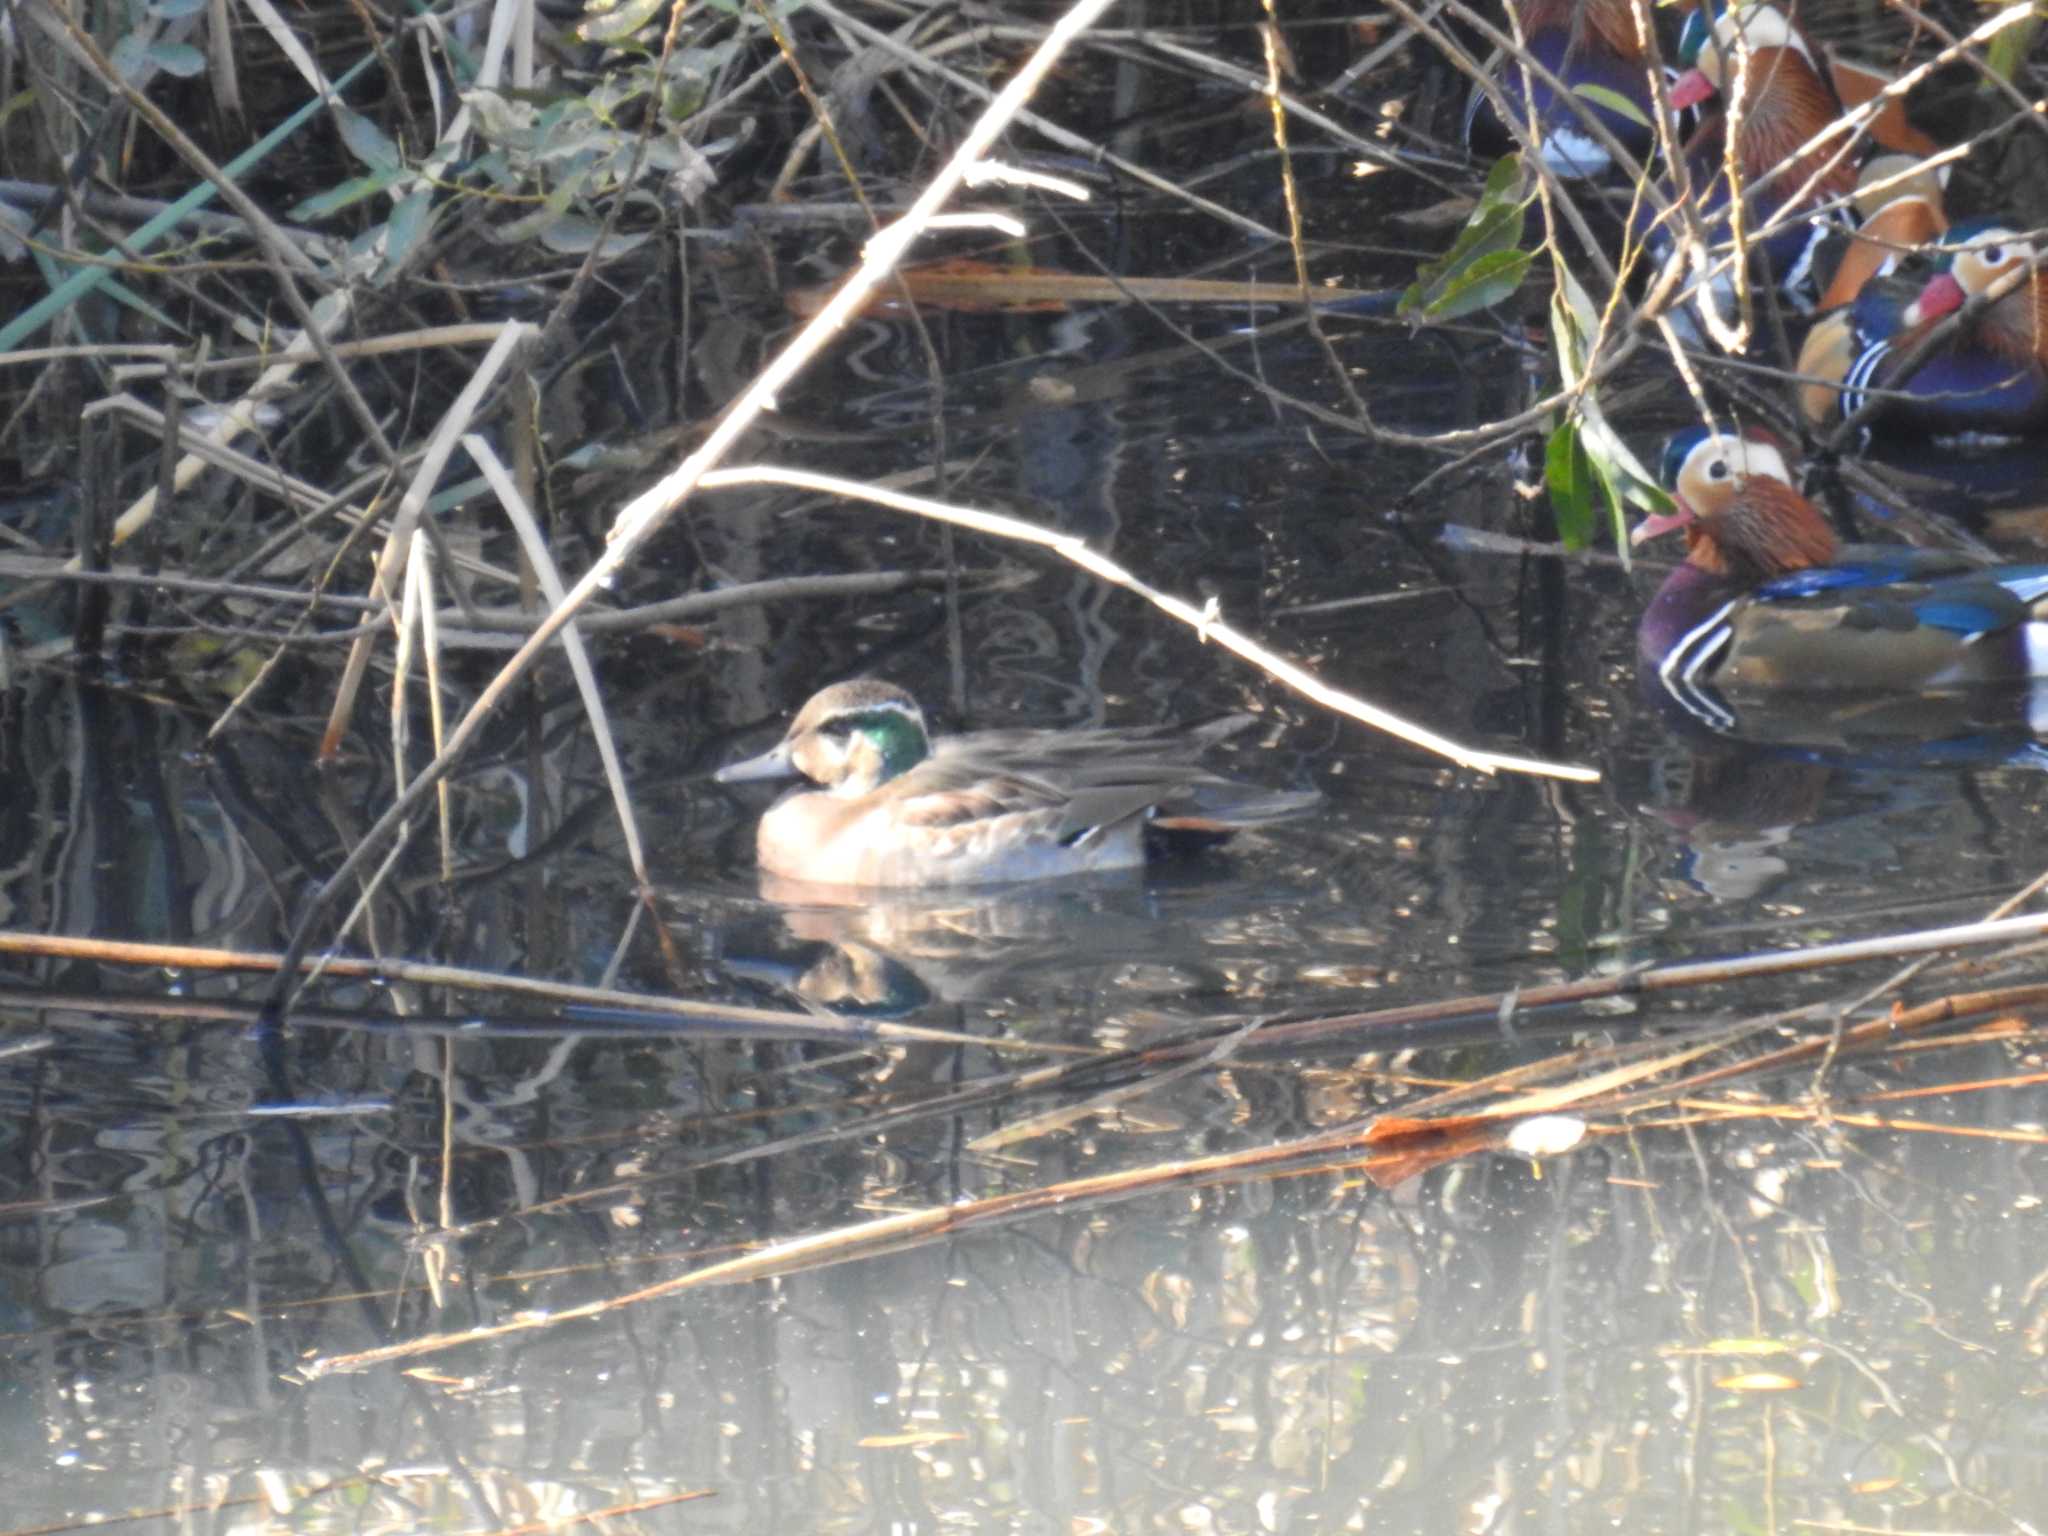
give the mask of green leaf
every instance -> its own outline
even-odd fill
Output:
[[[1610,88],[1591,83],[1581,83],[1572,87],[1573,93],[1596,105],[1648,130],[1653,130],[1654,126],[1649,117],[1631,100]]]
[[[402,162],[396,144],[370,119],[345,107],[337,107],[333,114],[345,146],[354,158],[372,172],[386,173],[397,170]]]
[[[402,172],[394,170],[354,178],[304,200],[289,211],[289,218],[307,221],[323,218],[382,192],[402,176]]]
[[[585,18],[577,29],[577,35],[584,42],[598,44],[621,42],[631,37],[654,18],[664,7],[664,0],[621,0],[617,5],[595,4],[586,7]]]
[[[1578,551],[1591,546],[1594,514],[1592,498],[1594,470],[1573,422],[1568,419],[1551,432],[1545,451],[1545,478],[1558,534],[1567,550]]]
[[[1505,301],[1520,288],[1534,256],[1531,252],[1513,249],[1488,252],[1437,282],[1431,284],[1420,310],[1430,320],[1449,321]]]
[[[1520,251],[1527,205],[1534,193],[1523,194],[1520,157],[1509,154],[1491,168],[1481,198],[1449,250],[1436,261],[1423,265],[1397,306],[1397,314],[1441,320],[1454,318],[1504,300],[1518,289],[1529,266],[1529,254]]]
[[[130,85],[145,85],[154,67],[148,55],[148,42],[140,33],[130,32],[120,37],[108,55],[118,77]]]
[[[2016,71],[2029,54],[2042,17],[2037,6],[2035,13],[2024,20],[2008,27],[1993,37],[1987,50],[1986,61],[1990,71],[2006,82],[2012,82]],[[1987,92],[1993,89],[1992,82],[1985,80],[1979,87]]]
[[[162,71],[180,79],[195,78],[204,73],[206,66],[205,56],[199,49],[189,44],[156,40],[147,46],[146,53],[151,62]]]
[[[1527,199],[1519,196],[1522,174],[1519,153],[1509,153],[1496,161],[1489,169],[1481,197],[1482,206],[1486,202],[1526,204]]]
[[[431,213],[434,193],[430,187],[420,187],[408,194],[397,203],[389,221],[384,263],[387,270],[398,271],[404,267],[421,238],[431,226]]]
[[[1673,502],[1603,415],[1595,389],[1583,390],[1575,406],[1580,441],[1591,461],[1606,495],[1624,561],[1629,547],[1625,537],[1625,502],[1655,514],[1671,510]],[[1551,302],[1552,332],[1562,379],[1567,388],[1577,388],[1585,378],[1591,365],[1589,349],[1599,334],[1600,315],[1584,288],[1567,268],[1559,265]]]

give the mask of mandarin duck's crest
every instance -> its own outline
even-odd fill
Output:
[[[2026,350],[2048,356],[2048,340],[2041,337],[2028,278],[2039,285],[2041,253],[2034,243],[2002,221],[1991,218],[1978,218],[1957,223],[1938,240],[1935,249],[1935,272],[1903,319],[1908,327],[1929,323],[1961,308],[1969,298],[1994,294],[1993,307],[2000,307],[2008,297],[2020,301],[2012,305],[2016,318],[2025,317],[2025,329],[2008,328],[2025,335]]]
[[[1806,90],[1806,75],[1832,105],[1838,105],[1826,66],[1807,37],[1787,12],[1768,2],[1734,6],[1706,5],[1690,13],[1681,31],[1678,50],[1680,77],[1670,92],[1674,109],[1695,106],[1717,95],[1725,96],[1737,78],[1740,56],[1746,50],[1751,57],[1748,93],[1759,102],[1768,102],[1774,90]],[[1758,58],[1766,50],[1788,50],[1803,68],[1801,76],[1780,82],[1775,76],[1760,77],[1758,65],[1776,62]]]

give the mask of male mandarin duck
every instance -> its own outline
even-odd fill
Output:
[[[1803,341],[1796,370],[1801,379],[1797,392],[1800,411],[1810,424],[1819,428],[1837,418],[1841,385],[1853,365],[1873,341],[1893,334],[1919,285],[1907,286],[1898,269],[1906,259],[1940,239],[1949,228],[1940,181],[1912,156],[1885,153],[1868,163],[1861,173],[1854,204],[1861,221],[1856,234],[1841,241],[1815,307],[1817,316]],[[1825,251],[1816,266],[1828,264]]]
[[[1744,228],[1752,234],[1788,210],[1791,216],[1757,243],[1768,254],[1776,280],[1789,286],[1801,280],[1824,228],[1802,215],[1848,197],[1856,185],[1855,157],[1841,137],[1799,154],[1802,147],[1843,112],[1842,103],[1816,47],[1788,13],[1767,2],[1727,7],[1705,6],[1689,15],[1681,34],[1678,56],[1684,71],[1669,93],[1673,108],[1681,110],[1722,97],[1723,110],[1708,112],[1682,149],[1703,220],[1714,235],[1726,238],[1729,200],[1727,134],[1731,111],[1738,119],[1733,160],[1745,199]],[[1730,104],[1727,95],[1742,81],[1740,99]],[[1659,240],[1667,246],[1672,237],[1667,224]]]
[[[1847,416],[1872,399],[1882,401],[1872,418],[1886,427],[1937,436],[1968,434],[2023,436],[2048,430],[2048,280],[2038,248],[2003,221],[1974,219],[1951,228],[1936,247],[1938,269],[1910,303],[1865,298],[1850,309],[1854,351],[1841,375],[1840,411]],[[1801,359],[1801,370],[1830,378],[1838,353]],[[1947,319],[1977,298],[1986,301],[1956,324]],[[1945,322],[1948,331],[1925,346]]]
[[[1856,232],[1840,241],[1840,250],[1822,252],[1825,285],[1818,285],[1815,311],[1824,313],[1852,303],[1874,279],[1891,275],[1905,258],[1938,241],[1950,227],[1940,177],[1915,156],[1885,152],[1863,165],[1851,203],[1857,222]]]
[[[934,742],[912,696],[885,682],[861,679],[826,687],[806,702],[778,747],[717,773],[719,783],[800,777],[819,787],[789,792],[762,817],[757,834],[758,862],[770,874],[822,885],[929,887],[975,885],[1063,876],[1141,865],[1149,853],[1216,842],[1236,831],[1302,813],[1320,801],[1315,791],[1277,791],[1236,783],[1194,767],[1194,755],[1251,723],[1241,714],[1187,729],[981,732]]]
[[[1603,174],[1613,162],[1608,148],[1587,131],[1586,116],[1597,119],[1630,154],[1642,161],[1650,150],[1652,105],[1645,50],[1628,0],[1511,0],[1529,56],[1550,71],[1572,95],[1568,101],[1532,72],[1528,74],[1512,59],[1502,56],[1494,62],[1493,77],[1516,122],[1527,125],[1533,105],[1539,152],[1547,165],[1560,177],[1579,178]],[[1466,142],[1479,152],[1496,155],[1517,146],[1518,137],[1500,118],[1485,90],[1474,88],[1465,117]],[[1631,104],[1633,117],[1579,92],[1583,86],[1610,93]]]
[[[1977,566],[1953,554],[1904,548],[1868,548],[1846,561],[1821,510],[1790,485],[1783,455],[1771,441],[1694,430],[1675,438],[1665,457],[1673,476],[1677,509],[1639,524],[1632,543],[1683,528],[1688,556],[1656,592],[1638,627],[1639,656],[1669,691],[1691,701],[1707,687],[1818,690],[1930,691],[2048,675],[2048,566]]]

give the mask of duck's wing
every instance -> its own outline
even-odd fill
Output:
[[[1756,595],[1765,604],[1828,598],[1839,606],[1842,627],[1865,630],[1903,630],[1923,626],[1966,637],[1998,632],[2045,616],[2040,608],[2048,593],[2048,565],[1973,568],[1966,559],[1941,552],[1901,550],[1895,554],[1872,552],[1861,558],[1795,573],[1764,585]]]
[[[1172,723],[1154,726],[1058,730],[989,730],[942,737],[935,741],[933,759],[944,762],[965,761],[989,770],[1054,776],[1109,762],[1174,762],[1203,751],[1251,727],[1256,717],[1241,711],[1191,725]]]
[[[1252,726],[1256,717],[1238,713],[1191,725],[1058,732],[987,732],[942,739],[932,759],[898,783],[913,781],[917,795],[938,797],[919,811],[937,821],[1034,810],[1042,813],[1034,834],[1073,847],[1142,816],[1157,830],[1215,836],[1301,814],[1321,802],[1317,791],[1276,790],[1232,780],[1200,768],[1195,761],[1204,750]]]
[[[1068,774],[1031,774],[991,770],[986,762],[933,759],[884,787],[893,802],[891,815],[904,829],[953,842],[966,835],[1000,838],[1007,847],[1082,847],[1121,825],[1148,814],[1172,787],[1153,776],[1116,774],[1106,769]]]
[[[1819,572],[1796,593],[1797,577],[1772,584],[1771,592],[1743,605],[1728,622],[1734,644],[1716,675],[1719,684],[1789,688],[1912,691],[2037,676],[2047,670],[2048,566],[2007,566],[1929,581],[1883,580],[1884,571],[1862,572],[1873,579],[1858,585],[1856,568],[1830,569],[1833,585],[1823,586]]]

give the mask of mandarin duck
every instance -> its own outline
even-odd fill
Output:
[[[1892,335],[1919,287],[1900,274],[1901,264],[1915,252],[1934,244],[1949,228],[1940,181],[1909,155],[1884,154],[1868,163],[1860,175],[1854,206],[1861,220],[1856,234],[1838,243],[1825,287],[1819,292],[1815,319],[1802,344],[1797,365],[1799,410],[1811,426],[1822,427],[1837,419],[1841,384],[1858,357],[1877,339]]]
[[[1669,93],[1674,109],[1702,106],[1719,96],[1723,110],[1708,111],[1682,148],[1702,220],[1709,232],[1724,239],[1729,233],[1728,127],[1731,114],[1737,118],[1733,163],[1744,196],[1743,225],[1752,250],[1765,251],[1776,280],[1796,292],[1818,241],[1837,220],[1805,216],[1848,197],[1856,185],[1856,168],[1848,145],[1840,137],[1799,154],[1800,149],[1844,111],[1825,62],[1803,29],[1776,4],[1753,3],[1729,7],[1705,6],[1689,15],[1680,37],[1679,60],[1684,71]],[[1657,240],[1667,249],[1673,240],[1667,218]],[[1729,101],[1739,79],[1741,97]],[[1755,235],[1777,221],[1759,241]]]
[[[1602,175],[1613,164],[1609,149],[1586,129],[1588,115],[1602,124],[1618,143],[1641,162],[1653,140],[1646,56],[1628,0],[1512,0],[1521,36],[1531,59],[1548,69],[1571,94],[1564,100],[1547,83],[1503,55],[1492,60],[1492,76],[1515,121],[1527,128],[1533,107],[1538,152],[1553,172],[1564,179]],[[1494,156],[1518,146],[1518,135],[1502,121],[1486,91],[1475,86],[1465,114],[1465,138],[1474,152]],[[1587,86],[1627,101],[1634,115],[1619,111],[1580,91]]]
[[[2048,280],[2038,248],[2003,221],[1982,219],[1957,224],[1936,245],[1936,271],[1909,303],[1863,297],[1850,310],[1850,344],[1801,360],[1801,372],[1832,378],[1839,363],[1842,386],[1834,401],[1816,391],[1813,404],[1830,418],[1836,405],[1845,416],[1876,400],[1872,425],[1934,436],[1976,434],[2015,438],[2048,431]],[[1958,322],[1948,320],[1972,300],[1983,300]]]
[[[757,834],[758,865],[773,876],[823,885],[942,887],[1030,880],[1138,866],[1151,854],[1217,842],[1238,830],[1300,814],[1319,802],[1317,792],[1268,790],[1227,780],[1193,766],[1195,754],[1252,723],[1242,714],[1186,729],[980,732],[934,742],[916,701],[900,688],[869,678],[827,686],[804,705],[775,749],[717,772],[718,783],[801,777],[817,787],[789,792],[762,817]]]
[[[2048,675],[2048,566],[1981,566],[1949,552],[1870,546],[1846,558],[1821,510],[1791,486],[1783,455],[1773,443],[1698,430],[1675,437],[1665,459],[1673,474],[1676,509],[1639,524],[1632,543],[1682,528],[1688,554],[1655,594],[1638,627],[1638,656],[1668,692],[1704,718],[1724,717],[1709,689],[1928,691]]]

